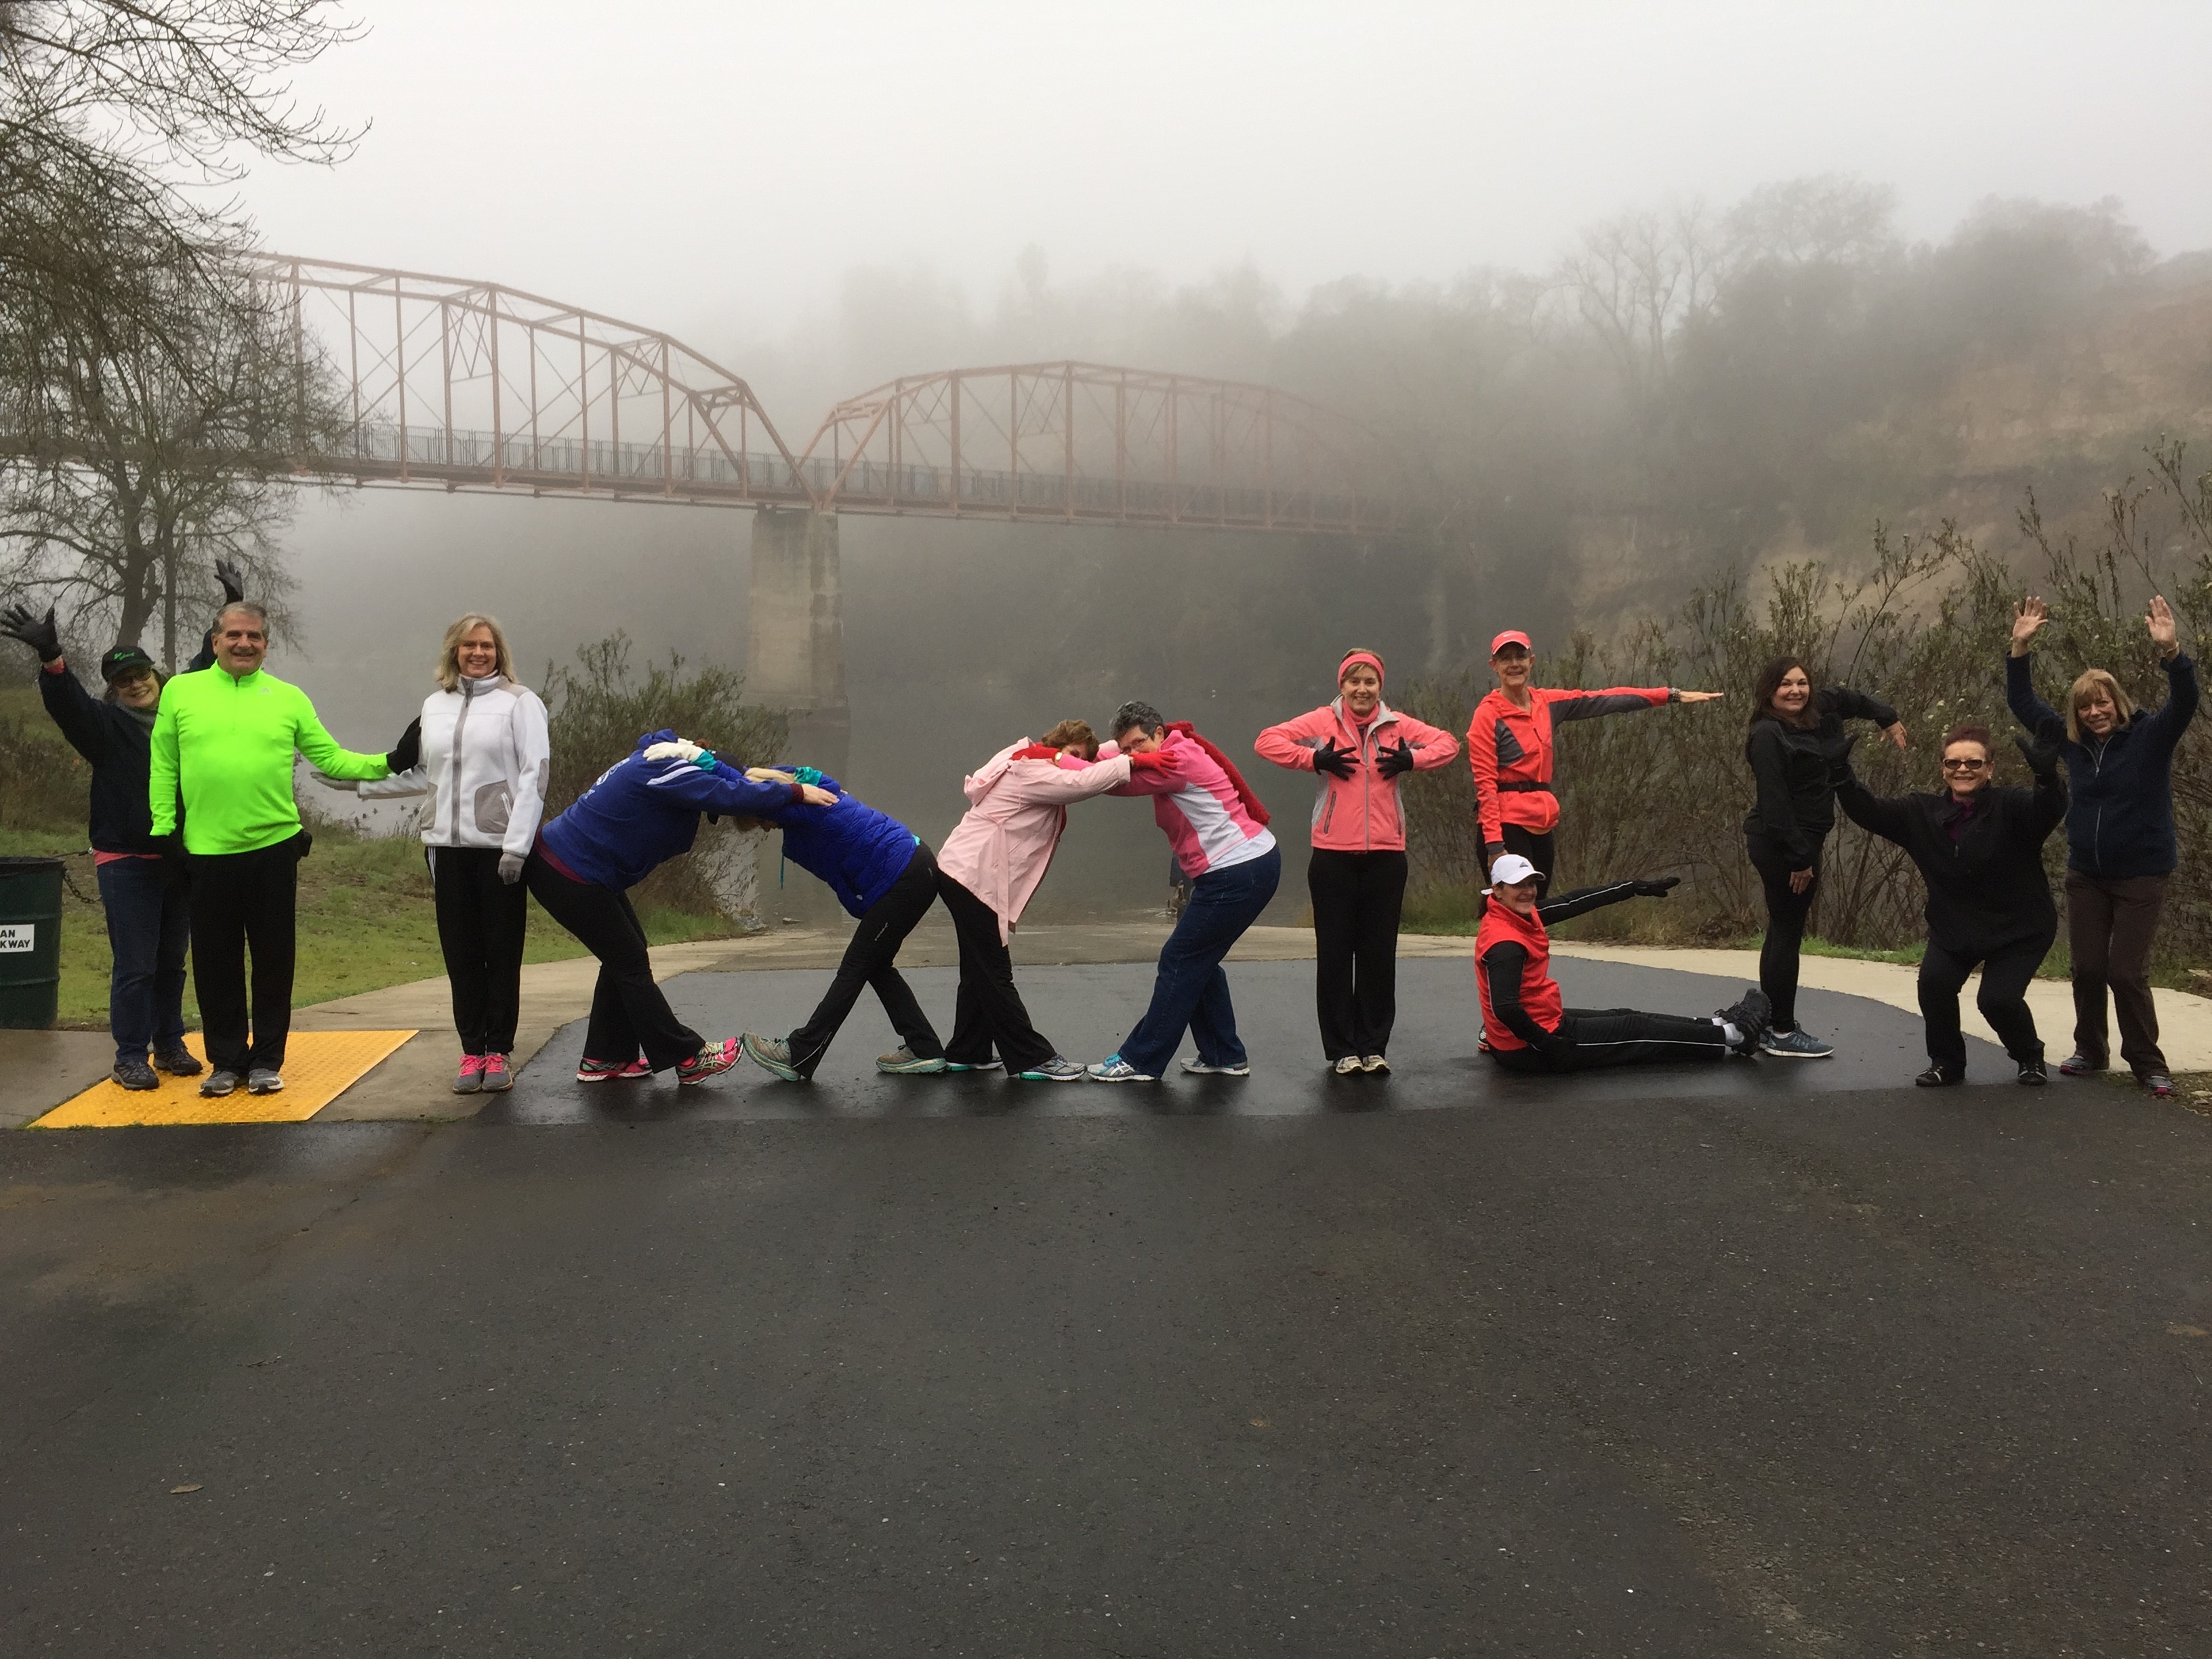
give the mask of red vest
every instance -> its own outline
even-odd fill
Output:
[[[1527,953],[1521,988],[1522,1007],[1547,1031],[1556,1030],[1564,1015],[1560,989],[1548,973],[1548,937],[1541,919],[1533,915],[1524,918],[1502,902],[1486,900],[1476,940],[1475,961],[1486,1046],[1493,1049],[1525,1048],[1524,1041],[1494,1014],[1491,1002],[1490,984],[1482,960],[1494,945],[1517,943]]]

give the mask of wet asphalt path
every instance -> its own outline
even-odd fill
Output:
[[[0,1482],[0,1651],[13,1654],[2204,1654],[2212,1622],[2212,1387],[2211,1123],[2104,1085],[1744,1089],[1755,1066],[1552,1092],[1477,1086],[1444,1036],[1357,1109],[1207,1104],[1215,1085],[1170,1085],[1164,1107],[915,1107],[741,1105],[781,1092],[756,1077],[581,1115],[546,1078],[516,1092],[516,1123],[15,1134],[0,1139],[0,1366],[9,1449]],[[1237,972],[1249,1027],[1308,1030],[1302,974]],[[1075,1030],[1098,984],[1031,970],[1040,1013]],[[782,988],[677,984],[682,994],[773,1009]],[[1880,1010],[1856,1005],[1865,1045],[1887,1041]],[[1251,1081],[1295,1097],[1288,1060]]]

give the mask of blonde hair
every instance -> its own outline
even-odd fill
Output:
[[[458,651],[460,640],[480,625],[490,630],[495,653],[495,675],[516,683],[509,645],[498,621],[483,613],[466,613],[451,624],[445,632],[439,662],[434,675],[438,684],[448,692],[457,689],[461,678],[458,665]]]
[[[2132,701],[2111,672],[2093,667],[2078,676],[2069,692],[2065,720],[2069,739],[2078,744],[2085,741],[2079,719],[2080,709],[2094,690],[2102,690],[2112,702],[2117,712],[2117,725],[2125,725],[2136,711]]]

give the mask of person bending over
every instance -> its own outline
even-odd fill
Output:
[[[945,1048],[895,963],[899,949],[938,896],[938,868],[933,852],[910,829],[847,793],[839,781],[810,767],[783,769],[751,769],[749,778],[775,784],[797,782],[812,793],[757,814],[763,823],[782,830],[786,857],[825,882],[859,924],[827,991],[809,1020],[781,1039],[746,1032],[741,1039],[744,1054],[786,1082],[809,1082],[864,986],[873,989],[902,1044],[876,1060],[878,1071],[892,1074],[935,1074],[945,1071]]]
[[[1127,755],[1097,761],[1097,741],[1087,722],[1066,720],[1046,732],[1042,739],[1004,749],[963,781],[970,806],[938,854],[937,890],[954,922],[961,958],[954,1032],[945,1052],[946,1071],[988,1070],[1003,1063],[1010,1075],[1026,1080],[1070,1081],[1085,1073],[1036,1030],[1016,985],[1008,943],[1024,908],[1043,879],[1066,823],[1066,807],[1127,782],[1134,769],[1163,769],[1173,764],[1165,754]]]
[[[1154,754],[1166,757],[1163,770],[1139,764],[1130,781],[1110,793],[1152,796],[1156,817],[1193,884],[1192,895],[1161,951],[1150,1006],[1115,1054],[1087,1068],[1093,1079],[1109,1083],[1158,1081],[1188,1030],[1197,1042],[1197,1057],[1182,1064],[1188,1074],[1245,1076],[1249,1072],[1247,1053],[1238,1036],[1223,958],[1272,899],[1279,881],[1281,858],[1264,807],[1228,758],[1188,722],[1167,723],[1150,704],[1131,701],[1114,715],[1115,750],[1139,763]]]
[[[1509,850],[1528,859],[1538,869],[1540,892],[1547,893],[1555,872],[1553,834],[1560,819],[1560,806],[1552,789],[1554,775],[1554,727],[1563,722],[1635,711],[1672,702],[1695,703],[1719,699],[1724,693],[1666,688],[1547,689],[1530,685],[1534,656],[1528,635],[1516,629],[1498,633],[1492,643],[1491,665],[1499,684],[1475,707],[1467,735],[1468,759],[1477,793],[1477,807],[1486,864]]]
[[[1540,901],[1540,877],[1528,858],[1508,853],[1494,860],[1475,949],[1485,1048],[1504,1069],[1522,1073],[1553,1074],[1662,1060],[1712,1060],[1756,1054],[1771,1018],[1767,999],[1757,988],[1747,988],[1741,1001],[1710,1017],[1686,1017],[1624,1009],[1592,1011],[1565,1008],[1559,988],[1550,974],[1547,926],[1633,896],[1664,896],[1680,878],[1613,883]]]
[[[640,737],[632,753],[608,769],[572,805],[542,828],[523,868],[523,881],[544,908],[600,961],[578,1081],[639,1078],[673,1067],[679,1084],[696,1085],[737,1063],[738,1040],[707,1042],[678,1018],[653,977],[647,939],[626,892],[659,865],[691,848],[701,814],[760,817],[776,806],[830,799],[825,792],[793,782],[757,782],[665,729]]]
[[[1965,1081],[1966,1054],[1960,1026],[1958,994],[1978,964],[1982,971],[1977,1005],[2014,1062],[2021,1085],[2046,1084],[2044,1050],[2024,994],[2056,937],[2057,916],[2042,860],[2041,846],[2066,814],[2066,793],[2057,775],[2057,750],[2017,739],[2034,774],[2034,789],[1995,787],[1987,728],[1966,723],[1952,729],[1942,749],[1943,792],[1877,799],[1856,778],[1847,751],[1837,762],[1836,800],[1849,817],[1870,832],[1902,846],[1925,881],[1928,939],[1917,977],[1930,1066],[1913,1080],[1923,1088],[1954,1085]]]

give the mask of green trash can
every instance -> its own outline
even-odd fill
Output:
[[[0,1029],[46,1030],[53,1027],[58,1012],[64,865],[60,859],[47,857],[0,857]]]

